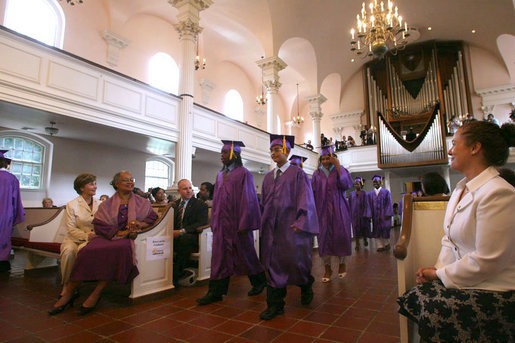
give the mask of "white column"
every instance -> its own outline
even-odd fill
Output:
[[[390,190],[391,192],[391,180],[390,182],[391,175],[390,171],[386,170],[385,172],[384,179],[384,188]]]
[[[262,68],[264,85],[267,91],[267,131],[270,133],[274,133],[279,134],[277,126],[278,104],[278,90],[281,85],[278,73],[287,66],[285,62],[278,57],[275,56],[262,59],[256,62],[259,67]]]
[[[313,134],[313,139],[312,143],[316,152],[320,153],[321,149],[321,138],[320,140],[321,132],[321,119],[323,116],[321,105],[327,100],[321,93],[316,95],[312,96],[306,98],[309,104],[309,113],[312,118]]]
[[[194,86],[194,71],[195,45],[198,34],[203,30],[199,25],[199,12],[209,7],[214,2],[211,0],[168,0],[168,2],[179,10],[177,17],[178,21],[174,26],[179,34],[181,60],[179,66],[180,77],[179,86],[179,95],[182,99],[179,105],[178,116],[178,123],[179,135],[176,147],[175,176],[174,184],[171,188],[176,188],[179,180],[183,179],[187,179],[191,180],[192,172],[192,139]]]
[[[292,128],[294,124],[294,122],[293,121],[289,121],[285,123],[285,125],[287,128],[287,135],[292,135]],[[296,143],[299,144],[300,144],[300,142]]]

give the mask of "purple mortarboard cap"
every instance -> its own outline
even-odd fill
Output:
[[[321,156],[325,156],[329,155],[334,154],[335,149],[334,145],[326,145],[328,146],[323,146],[321,150]]]
[[[292,155],[289,160],[291,161],[291,163],[295,164],[303,168],[303,162],[308,159],[307,158],[307,157],[300,156],[296,155]]]
[[[241,153],[241,147],[245,147],[244,143],[240,141],[224,140],[222,140],[223,145],[224,144],[222,148],[222,151],[230,151],[230,157],[231,161],[233,157],[233,153],[236,152]]]
[[[376,180],[380,182],[382,182],[382,180],[383,180],[381,176],[377,175],[374,175],[372,179],[373,181]]]
[[[245,144],[241,141],[222,140],[223,145],[222,150],[232,150],[241,153],[241,147],[245,147]]]
[[[356,182],[360,182],[361,185],[363,185],[365,181],[366,180],[361,177],[355,177],[354,180]]]
[[[11,163],[11,159],[8,158],[4,155],[10,150],[0,150],[0,158],[5,159],[9,165]]]
[[[284,151],[284,147],[285,147],[290,150],[294,147],[294,142],[295,136],[285,135],[270,134],[270,148],[276,145],[282,146]]]

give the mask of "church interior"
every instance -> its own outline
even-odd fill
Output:
[[[390,190],[393,203],[399,203],[404,193],[420,191],[421,176],[428,172],[439,172],[452,190],[463,176],[451,169],[447,152],[452,141],[451,122],[470,115],[481,121],[491,114],[501,123],[509,122],[515,103],[515,2],[508,0],[394,1],[404,19],[398,32],[400,40],[385,46],[387,53],[360,41],[359,15],[366,4],[358,0],[0,0],[0,149],[16,149],[11,171],[20,181],[24,208],[40,208],[42,199],[49,197],[58,208],[76,197],[72,182],[79,173],[88,172],[97,176],[97,196],[114,193],[109,181],[120,170],[130,171],[138,188],[160,187],[175,195],[179,179],[190,179],[196,191],[204,181],[214,183],[220,168],[221,139],[242,140],[246,146],[242,151],[243,165],[252,173],[258,195],[266,173],[273,168],[268,139],[270,133],[296,136],[293,153],[307,158],[303,170],[310,176],[318,168],[322,134],[336,142],[353,138],[356,144],[336,153],[351,175],[365,178],[365,191],[373,190],[372,177],[377,174],[384,176],[384,187]],[[208,281],[134,298],[126,286],[110,285],[99,309],[87,317],[78,317],[73,310],[52,318],[45,315],[59,293],[59,272],[54,259],[47,266],[26,270],[25,251],[15,249],[10,275],[0,275],[0,342],[369,342],[407,342],[400,332],[405,329],[397,314],[398,264],[392,252],[377,253],[372,243],[369,249],[353,250],[346,279],[323,283],[315,276],[315,299],[308,308],[296,303],[298,289],[288,293],[289,306],[284,315],[269,322],[258,320],[267,296],[247,297],[247,279],[236,277],[224,302],[198,307],[194,300],[205,292]],[[323,264],[314,249],[313,275],[322,274]],[[512,147],[506,166],[515,168],[515,154]],[[392,244],[400,237],[399,226],[392,228]],[[414,128],[419,139],[405,139],[410,128]],[[371,134],[371,143],[359,138]],[[305,148],[309,140],[315,149]]]

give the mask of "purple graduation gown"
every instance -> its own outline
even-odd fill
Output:
[[[261,243],[262,261],[269,274],[268,284],[275,288],[283,288],[289,285],[305,285],[309,280],[312,264],[312,242],[313,236],[319,234],[319,225],[310,180],[301,168],[291,165],[274,183],[274,170],[270,171],[265,177],[263,182],[261,200],[263,208],[261,231]],[[292,226],[298,228],[301,232],[295,232]]]
[[[372,200],[372,214],[373,228],[372,237],[377,238],[390,238],[391,221],[391,217],[394,215],[392,201],[390,191],[381,187],[379,194],[376,197],[375,190],[370,191],[369,194]]]
[[[260,210],[252,174],[245,168],[240,166],[235,168],[227,174],[224,181],[224,171],[218,173],[215,186],[211,220],[211,227],[213,234],[213,242],[210,279],[217,280],[236,275],[252,275],[264,272],[260,263],[254,246],[253,231],[260,228]]]
[[[11,237],[13,230],[13,226],[24,221],[24,209],[22,205],[19,182],[15,176],[6,170],[0,170],[0,261],[7,261],[9,257],[11,249]]]
[[[347,256],[351,255],[351,221],[349,205],[345,197],[345,191],[353,185],[353,182],[348,171],[342,166],[340,166],[340,176],[335,168],[330,169],[328,178],[322,169],[318,169],[313,173],[312,182],[313,191],[317,212],[320,232],[318,236],[318,250],[320,256]]]
[[[97,280],[108,281],[115,280],[121,283],[127,283],[133,280],[139,273],[136,263],[133,247],[134,243],[131,239],[125,238],[118,239],[114,235],[120,230],[124,230],[127,224],[129,215],[129,210],[128,205],[120,205],[118,211],[117,224],[113,225],[98,219],[96,215],[93,221],[96,237],[77,253],[77,257],[71,273],[71,280],[76,281],[88,281]],[[157,219],[157,214],[151,209],[146,213],[146,217],[138,217],[135,219],[151,224]],[[104,207],[113,197],[100,204]]]
[[[370,220],[372,216],[371,209],[371,201],[370,196],[367,192],[362,190],[359,195],[354,191],[350,194],[349,199],[349,203],[351,210],[352,223],[353,231],[355,237],[362,237],[371,238],[371,231]]]

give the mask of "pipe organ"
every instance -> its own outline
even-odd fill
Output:
[[[389,54],[382,60],[370,62],[364,66],[366,110],[368,114],[367,122],[378,132],[378,147],[379,167],[396,167],[440,163],[447,163],[445,140],[447,124],[453,117],[463,118],[471,109],[471,102],[467,70],[463,56],[463,44],[458,42],[428,42],[419,44],[410,45],[396,55]],[[410,142],[406,141],[407,130],[413,130],[418,137]]]

